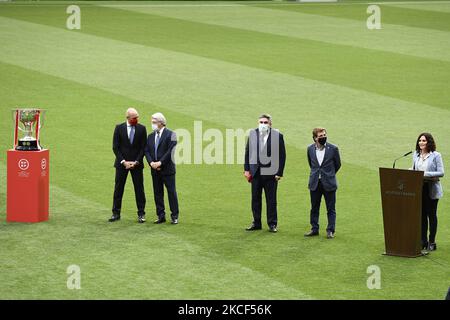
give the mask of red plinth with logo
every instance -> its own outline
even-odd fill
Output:
[[[8,222],[30,222],[28,223],[40,222],[48,220],[49,210],[49,150],[44,149],[37,151],[30,151],[8,150],[7,153],[7,206],[6,213]]]

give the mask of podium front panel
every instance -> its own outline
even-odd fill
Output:
[[[384,230],[386,254],[391,255],[407,257],[416,257],[421,255],[421,216],[422,196],[423,172],[419,171],[395,169],[380,168],[380,180]]]

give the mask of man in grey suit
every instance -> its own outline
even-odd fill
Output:
[[[307,155],[308,161],[311,171],[309,181],[309,187],[311,199],[311,209],[310,216],[311,230],[304,235],[308,237],[319,235],[319,213],[322,196],[324,196],[326,204],[328,221],[327,232],[327,238],[330,239],[334,238],[335,234],[336,212],[335,208],[337,187],[336,174],[339,170],[341,166],[340,156],[338,147],[327,142],[327,132],[325,128],[316,128],[312,131],[314,143],[310,145],[307,150]]]

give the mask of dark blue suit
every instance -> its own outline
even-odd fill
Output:
[[[322,196],[324,196],[327,208],[328,224],[327,231],[335,233],[336,213],[335,206],[337,185],[336,174],[339,170],[341,166],[340,156],[338,147],[329,143],[325,143],[325,152],[322,164],[320,165],[316,155],[316,145],[314,144],[310,145],[307,150],[307,156],[309,165],[311,169],[308,188],[310,189],[311,203],[310,223],[313,231],[319,231],[319,216],[321,200]]]
[[[164,185],[165,185],[168,193],[169,203],[172,219],[178,219],[179,212],[175,178],[176,169],[175,164],[173,161],[173,155],[177,142],[175,133],[167,128],[164,128],[160,138],[158,146],[155,154],[155,141],[156,131],[152,132],[148,137],[145,149],[145,156],[149,165],[152,162],[162,162],[160,170],[151,169],[152,179],[153,183],[154,197],[156,208],[156,212],[159,219],[165,219],[164,190]]]
[[[260,135],[259,128],[251,131],[246,147],[244,170],[250,172],[252,176],[252,202],[253,222],[257,227],[261,227],[262,195],[264,189],[266,199],[267,215],[267,225],[277,227],[277,189],[278,183],[274,176],[283,176],[286,159],[286,153],[283,135],[277,130],[271,129],[265,145],[262,145],[263,141],[260,141]]]

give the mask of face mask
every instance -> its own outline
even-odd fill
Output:
[[[269,125],[267,124],[261,124],[260,122],[259,126],[259,130],[262,132],[267,132],[269,129]]]
[[[158,127],[157,124],[152,123],[152,130],[155,131],[159,128]]]
[[[320,137],[322,138],[318,138],[318,140],[319,144],[323,146],[327,141],[327,137]]]
[[[138,119],[136,118],[132,118],[134,119],[129,119],[128,121],[131,126],[135,126],[138,122]]]

